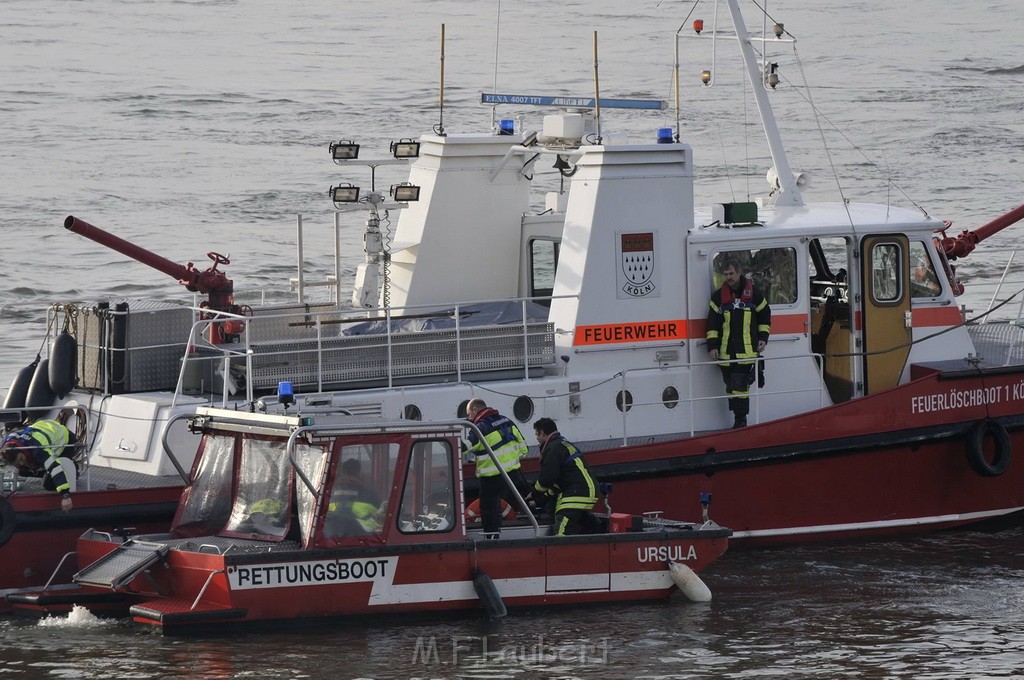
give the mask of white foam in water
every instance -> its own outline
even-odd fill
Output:
[[[38,622],[37,626],[44,627],[79,628],[105,626],[115,622],[109,619],[101,619],[90,612],[87,608],[75,604],[66,617],[60,616],[48,616]]]

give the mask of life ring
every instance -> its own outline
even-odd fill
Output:
[[[1012,449],[1010,437],[1005,427],[996,420],[987,419],[978,422],[971,428],[966,439],[966,449],[968,461],[974,471],[983,477],[993,477],[1001,475],[1007,468],[1010,462]],[[990,462],[984,451],[985,437],[992,435],[994,446],[994,456]]]
[[[0,495],[0,547],[4,546],[11,538],[15,532],[15,513],[8,500],[4,497]]]
[[[477,498],[467,506],[465,512],[465,518],[467,523],[473,523],[481,520],[480,502]],[[518,517],[515,511],[503,498],[501,501],[501,516],[503,520],[510,521],[514,520]]]

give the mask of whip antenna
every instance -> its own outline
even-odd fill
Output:
[[[436,130],[437,134],[441,136],[445,135],[443,120],[444,98],[444,71],[445,49],[445,24],[442,22],[440,37],[440,81],[439,104],[439,123]]]
[[[680,139],[680,123],[681,115],[680,92],[680,70],[679,47],[680,32],[683,30],[684,22],[677,31],[674,37],[674,59],[675,103],[675,133],[674,138],[677,143]]]
[[[498,93],[497,83],[498,77],[500,29],[501,4],[500,0],[497,2],[497,11],[495,31],[495,48],[494,67],[493,92]],[[492,133],[497,129],[497,120],[496,105],[492,105],[491,110],[492,119],[491,124]]]
[[[595,95],[595,115],[597,142],[599,146],[602,142],[600,115],[599,80],[598,73],[598,33],[594,30],[593,46],[594,44],[594,73]]]

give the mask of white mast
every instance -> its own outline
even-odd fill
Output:
[[[771,106],[768,100],[763,80],[758,69],[751,41],[738,5],[738,0],[727,0],[729,8],[737,35],[738,42],[752,88],[773,163],[779,179],[780,191],[775,197],[775,205],[803,206],[804,202],[801,193],[797,187],[795,178],[790,168],[787,157]]]

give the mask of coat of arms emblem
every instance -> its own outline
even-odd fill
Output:
[[[632,297],[642,297],[650,295],[656,291],[655,278],[655,236],[653,232],[643,233],[620,233],[620,257],[619,286],[621,291]]]

